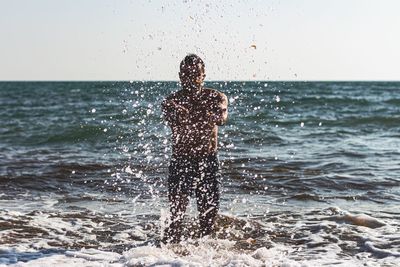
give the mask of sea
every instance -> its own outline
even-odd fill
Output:
[[[181,88],[178,82],[122,81],[118,82],[0,82],[0,266],[277,266],[400,266],[400,82],[305,82],[227,81],[208,82],[204,86],[224,92],[229,100],[229,122],[219,128],[219,157],[221,168],[221,205],[215,232],[210,236],[199,239],[189,238],[179,244],[164,244],[160,242],[169,217],[166,182],[171,151],[170,130],[163,120],[160,105],[164,97]],[[191,200],[185,221],[186,231],[196,231],[197,211],[195,200]]]

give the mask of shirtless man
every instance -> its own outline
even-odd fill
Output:
[[[164,235],[165,241],[174,242],[180,242],[182,233],[182,221],[191,195],[195,194],[199,213],[200,227],[200,237],[212,233],[213,226],[219,207],[219,164],[217,156],[217,140],[218,126],[223,125],[227,119],[227,107],[228,101],[226,95],[216,90],[203,87],[205,75],[205,65],[201,58],[194,54],[190,54],[184,58],[180,65],[179,75],[181,82],[182,89],[168,96],[162,103],[162,110],[165,118],[172,131],[173,151],[169,168],[168,187],[168,196],[170,204],[171,222]]]

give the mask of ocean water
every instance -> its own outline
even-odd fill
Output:
[[[210,237],[197,240],[188,240],[179,245],[163,245],[158,242],[168,219],[168,205],[166,197],[166,179],[170,152],[170,131],[161,118],[160,105],[163,97],[180,88],[177,82],[0,82],[0,265],[13,266],[278,266],[400,266],[400,83],[392,82],[210,82],[205,85],[223,92],[229,97],[229,122],[219,130],[219,155],[222,175],[221,214],[217,221],[217,232]],[[187,229],[195,229],[196,207],[193,202],[188,210]]]

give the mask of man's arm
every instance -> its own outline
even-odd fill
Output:
[[[182,106],[177,104],[174,100],[167,98],[168,99],[164,99],[161,105],[162,105],[162,111],[165,119],[170,126],[179,124],[182,120],[182,119],[186,118],[189,113],[187,109]]]
[[[212,120],[216,125],[220,126],[226,123],[228,115],[227,106],[228,108],[228,100],[225,94],[221,93],[220,92],[219,98],[219,102],[211,112],[211,118]]]
[[[221,114],[220,119],[217,123],[218,126],[225,124],[227,120],[228,116],[228,100],[226,95],[222,93],[221,94],[222,100],[219,106]]]

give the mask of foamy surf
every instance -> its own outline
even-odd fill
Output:
[[[344,267],[361,266],[381,266],[380,264],[371,262],[367,265],[366,263],[359,260],[350,258],[335,262],[333,258],[317,259],[293,260],[289,258],[295,251],[284,246],[278,245],[272,249],[260,248],[250,253],[239,252],[232,249],[232,244],[223,240],[203,240],[200,245],[195,246],[187,244],[182,248],[175,246],[173,247],[169,245],[161,247],[149,246],[137,247],[121,254],[91,249],[82,249],[78,251],[67,251],[63,254],[42,255],[43,257],[26,262],[11,262],[2,261],[1,266],[19,266],[23,267],[50,266],[66,267],[67,266],[88,267],[92,266],[126,267],[151,266],[175,267],[184,266],[196,267],[209,266],[256,267],[301,267],[324,266],[339,266]],[[396,266],[395,259],[388,259],[385,266]]]
[[[201,243],[194,245],[189,243],[178,245],[166,245],[161,247],[149,246],[137,247],[121,254],[91,249],[82,249],[79,251],[66,251],[63,255],[53,254],[47,255],[43,253],[42,257],[26,262],[13,262],[12,258],[7,261],[2,259],[2,266],[24,266],[28,267],[37,266],[105,266],[115,267],[130,266],[134,267],[141,266],[191,266],[195,267],[208,266],[278,266],[292,267],[307,266],[307,264],[296,262],[285,257],[288,252],[283,248],[278,247],[271,249],[261,248],[251,253],[242,253],[232,250],[233,246],[232,242],[225,240],[216,240],[207,239],[199,241]],[[37,252],[38,256],[41,252]]]
[[[125,266],[159,266],[163,265],[168,266],[245,266],[307,266],[285,258],[286,251],[277,247],[272,249],[260,248],[253,252],[249,253],[239,252],[234,249],[234,241],[205,239],[195,245],[186,243],[178,246],[174,245],[167,245],[160,248],[150,247],[144,247],[133,249],[124,254],[124,257],[127,261]]]
[[[381,221],[371,216],[354,214],[336,207],[322,210],[309,210],[303,218],[293,212],[272,213],[262,220],[258,218],[249,219],[227,214],[218,216],[215,233],[211,236],[200,239],[189,239],[178,244],[163,244],[159,242],[165,221],[165,212],[161,211],[161,216],[145,218],[145,223],[131,222],[131,227],[122,226],[127,221],[115,216],[111,219],[105,219],[112,216],[98,216],[82,213],[63,214],[3,212],[1,219],[25,222],[25,230],[31,229],[30,237],[18,236],[16,229],[1,232],[2,239],[14,237],[14,243],[0,246],[0,266],[58,266],[108,266],[112,267],[129,266],[280,266],[288,267],[317,266],[398,266],[400,262],[398,243],[400,237],[396,232],[398,225],[390,221]],[[339,216],[351,216],[356,218],[360,216],[370,222],[380,221],[382,225],[377,228],[351,223]],[[186,227],[194,231],[197,223],[191,218],[186,220]],[[100,229],[104,230],[106,235],[113,233],[112,237],[100,236]],[[73,232],[80,233],[74,237]]]

